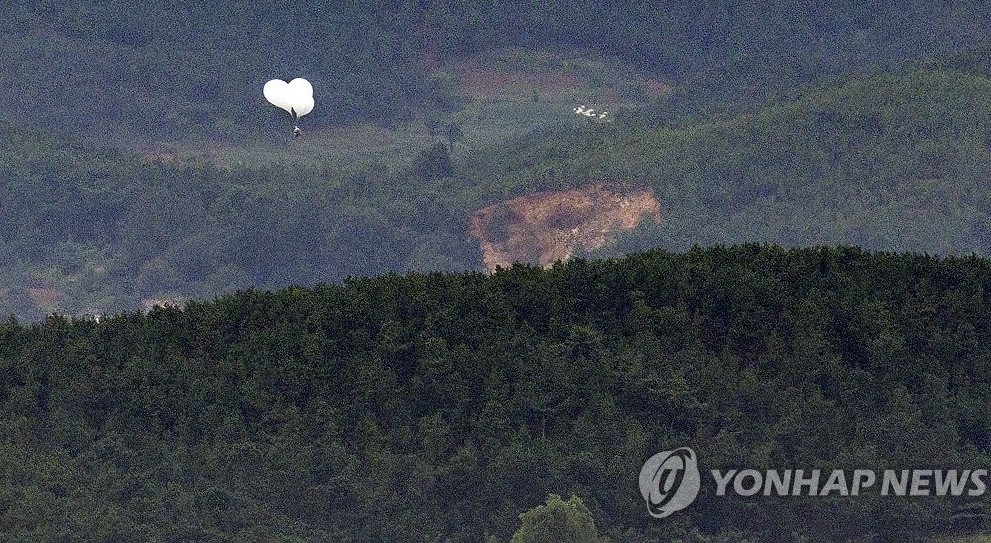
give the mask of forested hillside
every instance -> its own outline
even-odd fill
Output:
[[[981,2],[901,2],[893,4],[844,1],[812,6],[803,2],[741,2],[649,1],[633,6],[584,1],[483,3],[398,1],[366,3],[327,1],[296,5],[220,2],[194,3],[69,0],[46,2],[15,0],[0,5],[0,48],[3,52],[0,79],[5,89],[0,102],[5,117],[53,130],[117,141],[194,138],[247,139],[279,122],[260,97],[261,84],[270,78],[306,76],[316,85],[318,106],[309,122],[317,127],[363,119],[388,124],[421,114],[424,109],[457,107],[443,78],[432,77],[440,63],[507,46],[587,49],[618,56],[676,83],[675,110],[689,111],[760,102],[809,83],[977,45],[989,37],[989,13]]]
[[[497,152],[478,168],[479,178],[496,171],[512,172],[502,179],[534,190],[604,179],[616,179],[654,187],[663,208],[664,220],[629,236],[615,251],[663,246],[682,250],[698,244],[768,241],[790,245],[855,244],[870,248],[964,254],[991,252],[991,197],[987,182],[991,177],[991,82],[973,65],[959,66],[961,71],[932,67],[910,67],[808,92],[795,101],[771,104],[747,114],[668,128],[639,120],[632,114],[622,123],[589,126],[586,130],[536,134],[515,149],[522,156]]]
[[[991,461],[991,11],[981,2],[648,1],[633,5],[585,0],[496,2],[422,1],[268,3],[61,0],[0,2],[0,378],[0,541],[338,541],[542,543],[569,521],[585,543],[939,542],[991,530],[989,497],[717,497],[707,488],[689,508],[661,521],[648,516],[636,478],[645,460],[660,451],[692,446],[707,469],[987,469]],[[485,233],[527,249],[560,230],[552,255],[575,255],[569,236],[598,236],[579,259],[542,269],[522,263],[484,275],[478,238]],[[297,77],[313,82],[315,107],[291,142],[291,119],[261,96],[265,81]],[[615,226],[632,193],[644,205],[615,240]],[[521,217],[558,229],[550,233],[509,226]],[[608,116],[575,116],[580,103]],[[554,208],[560,195],[573,195],[571,209]]]
[[[345,277],[417,270],[480,269],[479,249],[466,228],[472,212],[514,196],[605,182],[652,188],[660,201],[662,221],[630,234],[600,256],[660,246],[680,250],[698,244],[756,241],[795,245],[849,243],[870,248],[988,254],[988,142],[991,138],[986,47],[990,14],[979,4],[907,2],[897,6],[842,2],[812,8],[796,2],[654,2],[620,8],[581,1],[538,3],[379,2],[371,4],[324,2],[295,6],[64,1],[0,4],[0,136],[0,265],[0,312],[34,320],[49,314],[112,313],[168,300],[205,299],[242,287],[273,288],[336,282]],[[304,119],[304,139],[287,146],[288,120],[260,96],[263,81],[302,75],[315,83],[317,108]],[[541,70],[557,84],[553,100],[526,86],[497,101],[479,98],[486,81],[509,77],[505,70]],[[598,97],[605,87],[623,109],[612,123],[587,123],[571,115],[567,96]]]
[[[513,196],[607,182],[652,188],[661,206],[661,223],[646,224],[597,254],[607,256],[656,247],[684,250],[696,244],[770,242],[791,246],[849,244],[880,250],[907,250],[946,254],[991,254],[991,85],[979,49],[923,65],[910,64],[884,73],[811,89],[795,100],[770,103],[751,112],[669,125],[635,112],[619,112],[614,123],[574,122],[556,124],[498,145],[453,153],[442,142],[423,149],[403,164],[372,158],[345,164],[293,162],[213,165],[205,161],[164,160],[2,125],[0,215],[5,273],[0,280],[0,302],[5,313],[36,320],[47,314],[111,313],[141,307],[142,301],[207,298],[242,287],[270,288],[337,282],[350,275],[374,275],[391,272],[481,269],[480,251],[467,226],[473,211]]]
[[[451,270],[476,267],[479,252],[465,233],[471,209],[452,178],[453,166],[443,145],[427,149],[407,168],[392,171],[378,162],[359,165],[345,173],[331,167],[287,165],[227,171],[205,164],[170,164],[151,162],[131,155],[34,135],[26,136],[9,126],[1,126],[0,151],[0,267],[0,306],[5,314],[36,320],[50,313],[77,315],[110,313],[136,309],[157,300],[178,303],[194,297],[208,298],[240,288],[280,288],[288,285],[338,282],[348,275],[369,275],[413,269]]]
[[[784,250],[776,247],[735,246],[675,254],[656,250],[621,260],[570,263],[547,270],[518,266],[491,275],[435,273],[353,280],[337,286],[233,293],[214,302],[122,315],[98,323],[53,317],[35,325],[0,325],[0,532],[11,541],[456,541],[507,540],[520,526],[518,515],[544,502],[549,493],[581,496],[600,534],[616,542],[651,542],[722,534],[720,541],[904,541],[971,530],[984,524],[988,498],[902,498],[867,495],[845,498],[717,498],[706,490],[690,508],[664,520],[650,518],[637,489],[637,474],[644,460],[657,451],[692,445],[706,468],[827,469],[986,468],[989,464],[991,325],[991,262],[980,258],[941,259],[915,254],[866,253],[852,248]]]

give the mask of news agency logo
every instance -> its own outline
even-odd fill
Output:
[[[696,454],[692,448],[682,447],[677,449],[658,453],[648,459],[641,469],[639,477],[640,492],[646,501],[649,514],[656,518],[664,518],[689,506],[697,497],[701,483]]]
[[[991,471],[982,468],[958,470],[911,469],[874,471],[869,469],[843,470],[776,470],[736,469],[724,470],[714,469],[710,470],[716,498],[726,497],[731,492],[740,497],[769,496],[811,496],[818,497],[839,496],[850,497],[873,491],[882,496],[910,497],[925,496],[981,497],[987,493]],[[639,487],[650,515],[656,518],[664,518],[689,506],[698,496],[701,485],[701,476],[695,451],[687,446],[655,454],[644,463],[639,475]]]

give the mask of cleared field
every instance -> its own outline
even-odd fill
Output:
[[[582,52],[559,53],[511,48],[438,68],[436,73],[452,85],[451,92],[462,105],[451,114],[420,107],[416,108],[411,119],[398,122],[391,127],[360,123],[324,128],[309,128],[302,121],[303,137],[293,140],[287,122],[284,139],[278,134],[260,134],[253,140],[244,142],[192,141],[163,143],[142,147],[140,151],[153,160],[207,162],[229,169],[248,168],[278,164],[294,165],[312,163],[349,170],[357,162],[373,160],[396,166],[404,165],[419,151],[436,142],[448,142],[447,127],[457,126],[458,136],[454,138],[453,153],[457,155],[498,143],[553,124],[572,123],[579,125],[595,121],[574,115],[573,108],[580,105],[614,113],[620,108],[634,108],[648,100],[663,98],[672,90],[666,83],[646,76],[618,60]],[[318,110],[328,105],[317,103]]]

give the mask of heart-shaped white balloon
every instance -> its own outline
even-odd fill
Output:
[[[277,79],[271,80],[264,85],[263,94],[268,101],[298,118],[310,113],[314,106],[312,85],[306,79],[296,78],[289,82]]]

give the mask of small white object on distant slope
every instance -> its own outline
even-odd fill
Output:
[[[573,111],[577,115],[605,122],[608,122],[612,120],[607,111],[596,112],[594,108],[588,108],[584,105],[580,105],[572,109]]]

